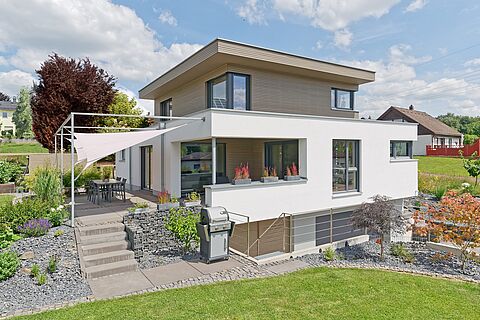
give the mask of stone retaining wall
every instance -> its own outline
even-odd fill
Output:
[[[135,259],[140,262],[145,258],[152,255],[157,255],[163,252],[176,252],[181,251],[182,246],[176,239],[172,233],[165,228],[165,220],[169,212],[168,210],[160,211],[152,210],[147,212],[136,213],[130,214],[124,217],[124,222],[130,243],[131,243],[131,250],[134,251]],[[200,212],[200,207],[192,207],[196,212]]]

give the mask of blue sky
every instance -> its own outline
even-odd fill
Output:
[[[22,1],[6,0],[0,2],[0,10],[3,14],[0,23],[0,90],[13,95],[23,86],[31,84],[37,78],[34,71],[51,52],[78,58],[86,56],[118,78],[118,87],[133,96],[147,83],[215,38],[220,37],[329,61],[370,69],[377,72],[377,82],[359,87],[357,106],[364,116],[377,116],[390,105],[407,106],[411,104],[434,115],[450,112],[480,116],[480,18],[480,3],[476,1],[422,0],[284,0],[138,1],[76,0],[52,1],[28,0]],[[139,101],[142,107],[151,111],[151,101]]]

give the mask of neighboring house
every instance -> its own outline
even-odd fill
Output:
[[[413,155],[426,155],[427,146],[434,147],[438,147],[459,148],[463,146],[463,135],[455,129],[450,127],[437,119],[424,112],[415,110],[412,104],[408,109],[392,106],[379,117],[378,120],[386,120],[403,122],[418,123],[418,136],[417,141],[413,143]]]
[[[15,100],[11,102],[9,101],[0,101],[0,123],[1,121],[0,130],[2,135],[4,135],[7,131],[11,131],[11,132],[14,136],[15,132],[15,125],[13,121],[13,114],[15,111],[17,106],[17,102]]]
[[[178,197],[194,190],[202,193],[206,206],[222,206],[234,213],[248,216],[249,224],[237,222],[233,247],[243,252],[249,247],[251,256],[310,249],[333,242],[349,240],[354,241],[366,240],[364,230],[353,230],[350,221],[352,211],[375,194],[389,195],[400,207],[404,198],[415,195],[417,188],[417,162],[408,154],[390,155],[391,145],[409,148],[416,137],[418,125],[414,124],[359,119],[355,104],[355,95],[360,85],[374,81],[374,72],[321,61],[225,40],[215,40],[140,90],[139,95],[141,99],[155,100],[155,115],[205,117],[205,121],[170,120],[165,122],[167,128],[185,123],[189,124],[142,144],[117,153],[116,164],[117,175],[128,179],[127,183],[134,188],[156,191],[166,190]],[[249,165],[252,184],[231,185],[235,168],[243,163]],[[259,182],[265,166],[275,167],[280,177],[279,182],[265,183]],[[282,176],[293,162],[297,165],[301,179],[296,181],[285,181]],[[247,247],[247,227],[251,228]],[[268,230],[260,242],[255,240]]]

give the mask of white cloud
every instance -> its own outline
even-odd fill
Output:
[[[11,96],[18,95],[21,87],[31,87],[34,80],[33,76],[29,73],[24,72],[17,70],[5,72],[0,72],[0,91],[6,94]]]
[[[323,42],[319,40],[318,40],[315,45],[315,49],[318,50],[322,49],[323,47]]]
[[[263,10],[264,5],[259,4],[256,0],[246,0],[244,4],[239,7],[237,11],[237,14],[251,24],[255,24],[262,25],[266,24],[265,16]]]
[[[352,41],[353,35],[348,29],[345,29],[341,30],[335,31],[334,36],[334,45],[340,48],[344,49],[349,47]]]
[[[468,67],[475,66],[479,66],[480,64],[480,58],[474,58],[476,59],[468,60],[468,61],[464,63],[464,66]]]
[[[95,63],[122,80],[130,80],[144,83],[157,76],[200,48],[198,44],[176,43],[166,46],[160,42],[155,34],[132,9],[106,0],[82,0],[52,1],[33,0],[29,1],[0,1],[0,10],[2,17],[0,24],[0,46],[14,52],[14,54],[6,58],[12,66],[29,72],[38,67],[53,50],[59,54],[78,58],[88,56]]]
[[[428,2],[427,0],[413,0],[407,7],[405,10],[405,12],[414,12],[422,9]]]
[[[388,13],[391,8],[401,0],[324,0],[320,1],[316,0],[273,0],[273,6],[281,15],[292,14],[302,16],[309,19],[312,25],[333,32],[347,27],[352,23],[368,17],[373,17],[378,18]]]
[[[177,20],[172,14],[169,10],[162,10],[158,18],[161,22],[172,26],[177,26]]]
[[[404,44],[399,44],[391,47],[386,60],[341,61],[339,62],[356,67],[376,71],[376,82],[361,86],[356,100],[357,106],[363,116],[377,117],[391,105],[395,105],[407,107],[411,104],[415,105],[417,110],[422,110],[434,115],[450,112],[461,114],[470,114],[480,112],[480,86],[462,77],[464,70],[457,70],[457,74],[437,74],[430,80],[421,79],[417,75],[415,68],[419,63],[429,61],[432,57],[416,57],[409,54],[411,47]]]

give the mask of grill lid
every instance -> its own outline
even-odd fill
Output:
[[[201,211],[202,219],[203,220],[207,220],[209,224],[213,224],[228,221],[228,214],[226,210],[222,207],[209,207],[207,208],[202,208],[202,213]]]

